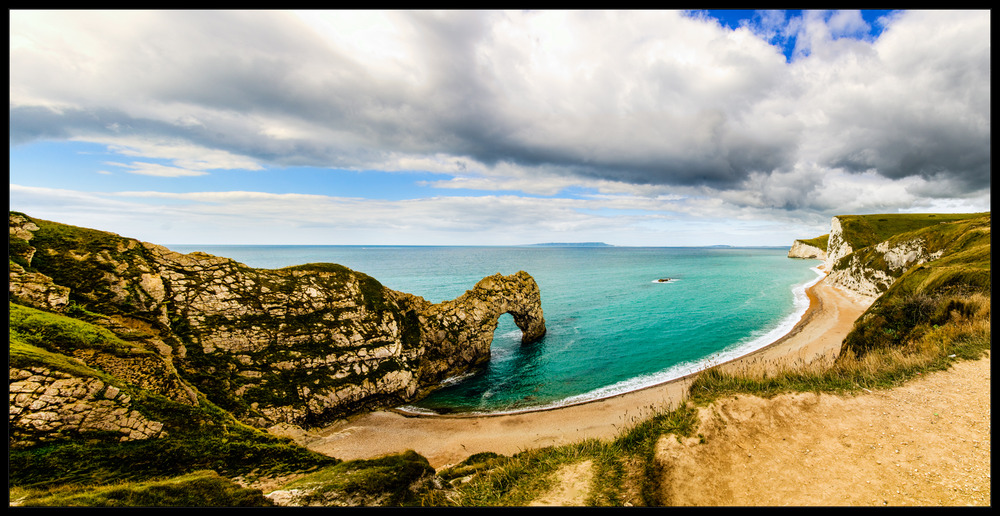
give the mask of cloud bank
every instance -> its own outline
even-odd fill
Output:
[[[685,197],[688,207],[710,198],[724,200],[732,216],[744,210],[773,210],[820,214],[941,207],[969,198],[988,203],[990,183],[990,13],[986,11],[908,11],[887,17],[878,38],[867,37],[869,27],[857,12],[808,12],[794,18],[770,11],[733,30],[702,14],[675,11],[433,12],[135,11],[12,11],[10,29],[10,145],[46,139],[97,142],[130,157],[108,165],[131,173],[176,177],[269,166],[305,166],[358,170],[422,170],[441,174],[442,180],[428,183],[441,189],[511,190],[551,196],[575,186],[648,204],[668,194]],[[796,47],[790,62],[776,43],[794,37]],[[142,157],[173,160],[170,165],[155,165]]]

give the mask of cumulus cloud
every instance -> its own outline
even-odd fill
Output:
[[[123,11],[12,11],[11,16],[10,143],[43,139],[72,139],[103,143],[113,151],[136,159],[125,169],[162,176],[274,165],[305,165],[347,169],[424,170],[445,175],[434,187],[518,191],[547,195],[578,184],[603,192],[634,188],[656,197],[669,190],[726,198],[725,202],[751,209],[800,210],[823,204],[802,195],[833,196],[878,182],[904,191],[857,207],[860,211],[936,195],[979,195],[990,186],[990,19],[989,11],[907,11],[880,21],[884,29],[877,39],[867,37],[869,26],[857,11],[805,12],[800,18],[767,11],[734,31],[704,17],[673,11],[431,12]],[[798,44],[794,58],[787,62],[779,47],[793,37]],[[143,158],[169,159],[171,165],[144,166]]]

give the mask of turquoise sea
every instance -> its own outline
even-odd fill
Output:
[[[407,409],[428,412],[508,412],[569,404],[610,396],[658,384],[744,354],[772,342],[791,329],[807,308],[806,286],[819,280],[818,261],[787,258],[787,249],[754,248],[527,247],[282,246],[168,246],[179,252],[201,251],[234,259],[255,268],[276,268],[313,262],[334,262],[372,276],[389,288],[419,295],[432,302],[454,299],[487,275],[528,271],[539,284],[548,334],[538,343],[521,346],[519,331],[510,315],[503,316],[495,333],[489,366],[477,374],[448,380],[448,385]],[[672,279],[665,284],[655,280],[667,277]]]

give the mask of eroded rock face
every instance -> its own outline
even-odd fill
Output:
[[[828,281],[871,303],[890,287],[896,279],[912,267],[940,258],[944,250],[931,251],[924,239],[896,237],[855,251],[844,239],[842,226],[838,217],[832,219],[825,269],[828,271]]]
[[[148,419],[138,411],[131,407],[131,397],[114,386],[92,377],[82,377],[38,367],[29,369],[9,368],[9,421],[10,441],[20,446],[75,437],[82,433],[95,432],[107,432],[117,435],[120,442],[165,437],[162,423]]]
[[[492,340],[500,316],[508,312],[512,315],[515,323],[522,331],[522,344],[530,344],[543,338],[546,331],[541,305],[539,288],[533,278],[523,270],[513,275],[505,276],[498,274],[481,279],[473,288],[454,300],[433,305],[415,296],[403,295],[420,313],[419,319],[428,361],[423,371],[435,384],[457,372],[466,371],[484,364],[489,359]]]
[[[838,217],[833,217],[831,221],[831,229],[829,236],[827,247],[827,257],[824,266],[825,270],[831,271],[838,261],[843,257],[850,254],[854,251],[844,238],[843,229],[842,225]]]
[[[367,275],[333,264],[312,264],[273,270],[251,268],[229,259],[200,253],[180,254],[160,246],[107,233],[11,215],[11,241],[31,257],[18,259],[28,268],[17,274],[33,287],[10,286],[11,300],[50,310],[59,305],[25,294],[50,283],[52,288],[64,289],[69,299],[116,322],[117,327],[142,327],[145,336],[141,340],[201,393],[246,422],[262,427],[285,423],[312,427],[356,412],[412,401],[436,388],[443,379],[470,371],[485,364],[499,316],[509,312],[522,332],[524,344],[539,340],[546,334],[538,286],[527,272],[486,277],[457,299],[435,304],[413,295],[389,290]],[[77,357],[96,367],[97,357]],[[74,239],[58,238],[69,231]]]

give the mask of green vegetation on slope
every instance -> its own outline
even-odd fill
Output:
[[[185,507],[206,506],[229,507],[267,507],[275,505],[260,490],[245,488],[213,471],[199,471],[168,479],[139,482],[124,482],[100,487],[67,485],[51,489],[31,489],[15,488],[10,491],[11,504],[19,506],[54,507],[90,506],[95,507]]]
[[[125,383],[101,370],[90,367],[69,355],[75,350],[96,349],[106,353],[150,354],[144,350],[137,350],[105,329],[79,320],[10,303],[9,350],[10,366],[20,368],[35,366],[62,371],[78,377],[93,377],[117,386],[130,395],[132,408],[152,420],[162,422],[169,436],[165,438],[131,442],[117,442],[117,436],[106,436],[96,433],[83,438],[25,448],[11,448],[9,455],[9,486],[23,486],[67,483],[102,484],[124,480],[140,480],[187,473],[202,469],[212,469],[229,475],[268,474],[292,471],[304,471],[339,462],[335,459],[311,452],[287,440],[247,426],[200,396],[198,407],[186,405]]]
[[[969,302],[972,295],[979,294],[989,296],[991,291],[990,218],[988,214],[895,235],[890,241],[922,239],[929,250],[944,251],[940,258],[911,268],[896,279],[887,291],[882,294],[856,322],[854,327],[844,340],[844,349],[860,356],[874,349],[900,347],[919,340],[927,333],[951,322],[980,318],[984,309],[988,320],[989,304]],[[864,254],[866,250],[855,251]]]
[[[12,338],[51,351],[70,355],[77,349],[97,349],[102,352],[122,356],[133,356],[137,354],[153,355],[150,351],[129,344],[105,328],[86,322],[62,315],[51,313],[9,302],[9,330]]]
[[[886,214],[864,215],[844,215],[836,217],[840,220],[844,239],[855,251],[878,243],[887,240],[896,235],[944,223],[964,220],[989,215],[988,213],[968,214],[942,214]]]
[[[827,249],[829,238],[829,234],[825,234],[818,237],[813,238],[809,239],[803,239],[797,240],[804,244],[812,246],[820,249],[825,252]]]
[[[418,492],[428,487],[419,485],[429,480],[436,474],[427,459],[411,450],[402,453],[384,456],[379,458],[347,461],[321,470],[287,484],[283,489],[293,489],[305,492],[296,502],[303,505],[338,505],[342,506],[373,505],[397,506],[402,505],[416,505],[418,501]]]

